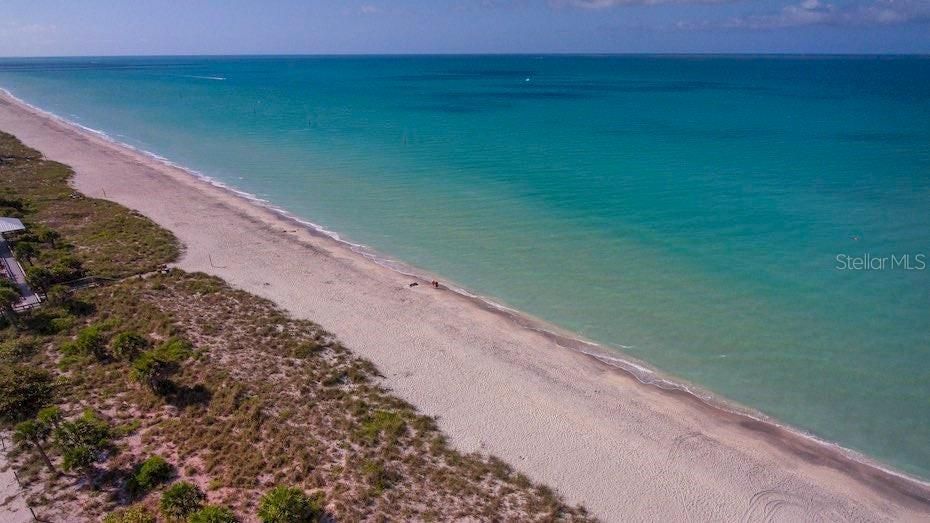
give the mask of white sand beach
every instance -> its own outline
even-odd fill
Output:
[[[74,167],[76,188],[90,196],[107,198],[139,211],[175,234],[186,247],[178,267],[218,275],[234,286],[271,299],[297,317],[312,319],[338,336],[350,349],[374,362],[385,376],[385,385],[426,414],[438,417],[439,426],[459,449],[495,454],[532,478],[556,488],[569,502],[582,504],[604,520],[788,521],[813,520],[930,520],[930,486],[848,457],[843,450],[805,438],[788,430],[710,406],[683,392],[642,384],[631,375],[564,346],[570,341],[526,327],[526,323],[444,288],[435,289],[426,283],[410,288],[411,278],[379,265],[338,242],[176,168],[49,117],[2,95],[0,99],[0,127],[50,158]]]

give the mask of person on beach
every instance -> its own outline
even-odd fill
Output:
[[[439,287],[439,282],[436,280],[432,280],[431,284],[432,284],[433,287],[438,289]]]

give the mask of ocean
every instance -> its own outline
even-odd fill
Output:
[[[930,475],[930,57],[676,56],[543,56],[199,57],[0,59],[0,85],[24,101],[251,195],[377,253],[439,275],[462,288],[558,325],[679,379],[921,477]]]

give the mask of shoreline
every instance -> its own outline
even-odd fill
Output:
[[[595,401],[594,396],[608,396],[607,404],[634,392],[639,396],[614,409],[630,416],[630,410],[647,405],[649,411],[640,423],[652,424],[653,431],[669,437],[653,438],[656,442],[651,451],[667,451],[669,444],[680,444],[679,438],[685,436],[709,442],[718,450],[733,450],[729,459],[739,459],[748,446],[757,460],[757,453],[779,461],[779,453],[793,458],[796,463],[784,469],[811,468],[800,475],[806,484],[811,478],[825,478],[821,468],[828,468],[836,485],[825,490],[849,494],[861,488],[881,495],[887,495],[914,511],[911,515],[930,513],[930,483],[897,472],[856,452],[779,423],[710,394],[699,394],[686,384],[667,379],[661,373],[611,355],[609,352],[563,330],[461,289],[451,289],[457,292],[429,292],[426,299],[413,304],[421,308],[452,309],[464,322],[444,326],[461,330],[461,326],[482,328],[516,340],[507,350],[483,351],[479,342],[468,357],[478,355],[487,358],[481,368],[494,368],[500,373],[500,366],[514,367],[521,372],[517,377],[535,386],[533,392],[551,393],[546,398],[526,397],[517,406],[538,406],[540,401],[554,404],[551,408],[579,424],[580,416],[571,407],[580,407],[581,413],[596,413],[589,421],[621,424],[625,420],[599,409],[607,398]],[[274,207],[261,200],[164,159],[120,143],[97,131],[93,131],[29,105],[4,91],[0,93],[0,125],[48,157],[72,165],[76,173],[74,184],[86,194],[99,197],[100,191],[110,189],[109,198],[139,211],[176,233],[187,248],[177,264],[186,270],[204,270],[226,279],[233,285],[274,300],[297,316],[305,316],[318,322],[318,314],[309,313],[300,297],[286,296],[279,284],[251,281],[254,274],[240,274],[248,269],[240,265],[232,269],[221,257],[220,266],[214,265],[210,241],[196,236],[196,231],[179,232],[179,217],[163,211],[160,215],[157,202],[142,202],[147,198],[134,188],[127,188],[125,177],[116,180],[100,167],[100,158],[135,167],[127,176],[163,189],[165,184],[174,184],[173,191],[193,200],[186,206],[209,211],[226,219],[236,218],[249,222],[254,229],[269,235],[261,241],[289,251],[297,251],[298,261],[309,253],[335,268],[335,275],[344,270],[387,288],[389,296],[383,305],[390,309],[398,305],[395,294],[425,295],[404,289],[403,280],[413,277],[425,282],[429,276],[410,267],[414,275],[383,263],[370,251],[341,239],[335,234]],[[575,472],[571,481],[561,481],[562,474],[546,469],[552,459],[562,458],[561,468],[573,468],[576,456],[564,452],[572,447],[572,439],[588,436],[579,426],[553,435],[569,441],[561,441],[548,450],[554,454],[528,468],[522,460],[531,459],[512,452],[518,442],[484,441],[488,430],[483,431],[459,419],[450,425],[445,416],[439,418],[440,426],[458,447],[496,454],[534,478],[554,486],[573,502],[582,502],[598,515],[608,519],[624,506],[587,493],[595,485],[585,484],[589,476]],[[350,348],[371,360],[386,373],[386,385],[394,388],[398,383],[396,368],[415,367],[417,354],[385,356],[372,348],[357,350],[359,344],[351,341],[370,338],[364,333],[354,335],[334,318],[319,323],[347,342]],[[459,404],[464,399],[467,403],[475,383],[465,381],[461,391],[450,391],[442,379],[433,379],[425,388],[433,390],[406,391],[404,386],[394,390],[425,413],[433,415],[445,413],[441,403]],[[504,424],[489,439],[507,440],[518,436],[510,432],[505,419],[484,420]],[[343,285],[343,291],[362,295],[358,301],[365,302],[369,291],[359,284]],[[552,371],[569,370],[593,393]],[[449,347],[456,350],[468,337],[453,338],[451,344],[443,333],[438,334]],[[673,419],[677,413],[692,419],[688,423],[673,424],[661,416],[663,413]],[[725,499],[732,507],[746,505],[754,511],[751,499]],[[417,395],[445,392],[438,405]],[[424,347],[436,342],[436,332],[421,333]],[[503,410],[504,417],[530,417],[534,413]],[[615,466],[617,469],[637,468],[636,460],[631,458]],[[609,451],[613,443],[627,443],[622,437],[598,443]],[[227,249],[218,251],[227,257],[236,240],[226,238]],[[384,318],[374,318],[367,326],[376,328],[386,323]],[[315,291],[333,283],[313,281]],[[270,257],[286,257],[274,250],[264,251]],[[325,306],[340,298],[315,300]],[[207,228],[223,226],[192,220]],[[540,441],[551,439],[549,434],[535,434]],[[208,250],[209,267],[204,264],[203,250]],[[560,402],[559,393],[576,395]],[[197,224],[181,223],[182,227],[200,229]],[[281,229],[285,225],[299,225],[298,230]],[[515,378],[502,369],[505,381]],[[590,464],[598,465],[596,450]],[[501,325],[488,325],[495,316]],[[818,507],[811,501],[808,514]],[[602,490],[616,485],[597,485]],[[481,373],[467,376],[472,379],[481,377]],[[523,391],[520,383],[512,391]],[[360,313],[360,320],[372,320]],[[412,300],[399,299],[400,303],[410,303]],[[543,431],[555,428],[544,425]],[[445,311],[428,311],[432,315]],[[529,445],[528,453],[537,449]],[[719,471],[704,470],[712,475]],[[99,158],[85,158],[97,154]]]

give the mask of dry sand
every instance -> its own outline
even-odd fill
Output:
[[[5,452],[9,447],[8,433],[2,433],[0,437],[2,441],[2,450],[0,450],[0,522],[7,523],[28,523],[33,521],[33,516],[27,505],[23,491],[7,458]]]
[[[930,520],[930,487],[849,458],[838,448],[813,441],[776,426],[720,410],[685,393],[642,384],[630,375],[564,346],[567,341],[526,327],[514,318],[445,289],[435,289],[425,284],[409,289],[410,278],[379,265],[331,239],[298,226],[294,222],[156,160],[46,116],[3,95],[0,99],[0,128],[47,155],[76,169],[75,186],[87,195],[107,198],[139,211],[175,233],[187,248],[177,266],[218,275],[235,286],[272,300],[298,317],[312,319],[337,335],[352,350],[373,361],[386,376],[386,385],[426,414],[438,416],[440,426],[459,449],[496,454],[536,480],[553,486],[571,502],[581,503],[605,520]]]

